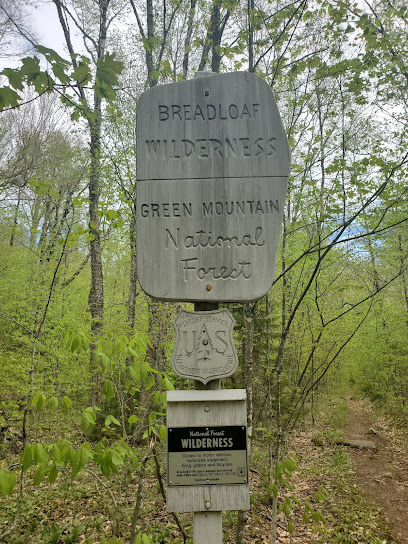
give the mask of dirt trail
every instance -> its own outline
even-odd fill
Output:
[[[351,448],[350,452],[355,464],[355,483],[360,487],[380,506],[386,517],[390,526],[393,530],[395,539],[401,544],[408,544],[408,460],[398,448],[387,437],[381,422],[375,420],[374,416],[365,402],[358,400],[348,400],[349,414],[347,426],[345,431],[346,439],[351,440],[369,440],[376,443],[376,449],[365,449]]]

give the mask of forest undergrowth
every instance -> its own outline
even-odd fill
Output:
[[[338,443],[343,439],[347,416],[347,404],[344,398],[324,402],[315,426],[306,423],[289,437],[286,450],[286,460],[290,460],[294,469],[279,493],[278,542],[289,544],[314,542],[322,544],[397,544],[378,505],[353,482],[354,464],[349,450]],[[19,529],[10,537],[9,544],[60,544],[75,543],[128,542],[139,481],[135,478],[119,486],[112,480],[113,493],[122,495],[114,497],[121,509],[112,507],[112,498],[106,495],[103,482],[95,478],[91,471],[83,471],[73,482],[68,475],[60,478],[50,486],[46,481],[35,487],[32,477],[27,478],[25,499],[23,504]],[[246,536],[246,543],[262,544],[270,542],[273,491],[269,484],[268,444],[258,431],[254,440],[250,465],[251,505]],[[147,464],[146,477],[141,506],[139,529],[154,543],[183,543],[183,537],[173,518],[168,514],[159,488],[155,463],[151,459]],[[6,530],[13,519],[18,497],[16,492],[0,502],[0,532]],[[64,429],[63,421],[50,418],[37,426],[38,440],[51,442],[57,427],[60,434]],[[229,544],[235,543],[236,512],[225,512],[223,521],[224,543]],[[15,469],[19,462],[18,442],[9,443],[8,450],[3,449],[1,464]],[[180,521],[189,543],[192,535],[192,515],[180,514]],[[161,462],[161,478],[165,481],[164,445],[158,455]],[[399,445],[403,445],[404,437],[398,432]],[[73,443],[76,437],[67,436]],[[388,426],[391,437],[393,427]],[[112,535],[115,530],[119,537]]]

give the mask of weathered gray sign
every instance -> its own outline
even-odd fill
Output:
[[[216,512],[224,510],[248,510],[250,502],[247,459],[247,429],[246,390],[223,389],[225,390],[214,390],[167,391],[167,400],[168,459],[167,468],[167,511],[172,512]]]
[[[204,485],[243,484],[248,483],[247,451],[247,433],[246,426],[232,426],[212,427],[178,427],[168,429],[168,486]]]
[[[181,310],[174,322],[176,333],[176,340],[172,360],[172,366],[175,373],[181,377],[197,380],[205,384],[211,380],[229,377],[237,370],[238,360],[232,336],[233,327],[236,321],[227,309],[222,309],[211,312],[193,312]]]
[[[259,299],[270,289],[273,280],[290,164],[289,148],[276,103],[271,90],[264,80],[248,72],[236,72],[155,87],[142,94],[137,105],[137,138],[138,218],[137,222],[138,270],[140,284],[147,293],[159,299],[193,301],[249,301]]]

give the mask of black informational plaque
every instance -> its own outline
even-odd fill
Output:
[[[248,483],[247,449],[247,432],[245,426],[210,426],[206,427],[176,427],[168,429],[168,486],[218,485],[243,484]]]

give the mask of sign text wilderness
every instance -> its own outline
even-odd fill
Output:
[[[153,270],[143,270],[143,257],[139,259],[139,275],[142,287],[150,294],[159,298],[175,300],[255,300],[267,291],[261,277],[266,272],[272,277],[267,280],[268,288],[272,282],[275,256],[271,256],[271,246],[277,245],[286,190],[285,168],[281,163],[288,155],[287,142],[270,89],[263,81],[252,74],[235,73],[169,85],[147,91],[141,98],[142,103],[138,111],[138,244],[144,243],[149,249],[149,262],[158,266]],[[145,253],[140,247],[138,255]]]
[[[271,158],[276,152],[275,143],[276,137],[265,138],[261,136],[253,139],[244,133],[239,137],[226,136],[221,139],[215,138],[199,138],[192,140],[187,138],[171,139],[145,140],[146,152],[148,160],[169,159],[176,160],[185,158],[209,160],[217,157],[221,158],[228,157],[236,158],[257,157],[265,154]],[[208,121],[248,120],[255,119],[263,113],[259,111],[260,104],[245,104],[241,107],[235,104],[224,105],[200,104],[193,105],[187,104],[180,105],[176,104],[162,105],[158,105],[157,116],[160,122],[195,121],[199,120]]]

